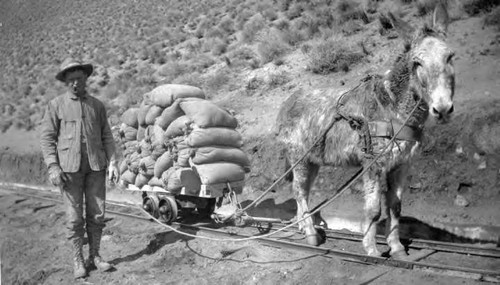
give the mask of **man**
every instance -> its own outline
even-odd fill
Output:
[[[50,101],[47,107],[42,125],[40,142],[45,162],[48,166],[49,180],[61,190],[66,210],[67,220],[68,238],[71,242],[74,252],[74,278],[86,277],[87,273],[82,252],[84,234],[86,229],[89,244],[89,253],[88,266],[97,268],[104,271],[110,270],[112,266],[100,257],[99,250],[104,222],[106,188],[105,190],[106,168],[109,162],[109,179],[118,182],[119,174],[114,154],[115,148],[113,137],[107,119],[106,111],[102,102],[88,94],[86,90],[86,81],[93,71],[93,66],[68,59],[63,62],[59,71],[56,75],[56,79],[65,83],[68,88],[66,93]],[[83,216],[83,205],[84,201],[86,210],[85,220]]]

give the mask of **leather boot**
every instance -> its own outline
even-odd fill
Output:
[[[102,231],[100,230],[93,230],[91,231],[87,231],[88,238],[89,244],[89,255],[88,264],[90,268],[96,268],[102,271],[108,271],[114,267],[109,263],[105,262],[99,254]]]
[[[72,240],[72,244],[74,252],[74,277],[75,279],[87,277],[87,273],[85,267],[83,255],[82,251],[83,243],[83,239],[81,238],[73,238]]]

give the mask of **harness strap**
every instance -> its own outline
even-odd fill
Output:
[[[422,137],[422,130],[418,128],[412,127],[405,125],[393,120],[389,121],[373,121],[368,123],[368,127],[371,138],[372,137],[392,138],[394,136],[395,130],[399,130],[401,127],[401,131],[397,134],[396,139],[400,140],[413,141],[420,141]]]

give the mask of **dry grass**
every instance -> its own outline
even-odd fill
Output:
[[[337,1],[321,0],[312,2],[296,0],[279,0],[271,2],[264,0],[220,0],[152,1],[118,0],[84,2],[80,1],[24,1],[4,0],[0,12],[2,31],[0,35],[0,61],[3,71],[0,75],[0,132],[12,126],[27,129],[35,127],[48,101],[64,91],[64,86],[53,79],[61,62],[68,57],[78,58],[95,64],[95,74],[89,81],[89,90],[108,105],[112,113],[116,108],[125,108],[138,102],[142,94],[159,84],[177,82],[199,85],[212,91],[228,86],[223,82],[234,82],[232,88],[248,89],[248,85],[240,80],[236,80],[244,69],[258,69],[271,62],[277,65],[285,64],[287,55],[301,48],[309,58],[309,69],[313,72],[323,74],[341,70],[346,71],[362,58],[361,54],[341,45],[332,47],[329,38],[333,36],[352,35],[362,31],[373,16],[387,1],[375,1],[367,0],[351,1],[341,0]],[[463,12],[472,15],[492,11],[499,2],[494,0],[473,0],[459,1],[445,0],[458,3]],[[418,0],[398,0],[395,5],[412,6],[422,14],[429,13],[436,1]],[[497,11],[485,18],[485,25],[498,25]]]

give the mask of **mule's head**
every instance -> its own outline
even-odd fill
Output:
[[[446,33],[448,22],[448,16],[445,8],[441,5],[437,5],[433,15],[433,20],[431,26],[425,25],[422,29],[415,30],[405,23],[398,28],[397,22],[393,22],[399,33],[403,32],[406,37],[409,48],[409,67],[411,74],[412,86],[423,99],[427,101],[430,115],[435,118],[438,123],[444,123],[448,122],[454,109],[453,105],[453,101],[455,85],[455,77],[453,63],[454,52],[448,46],[445,42]]]

